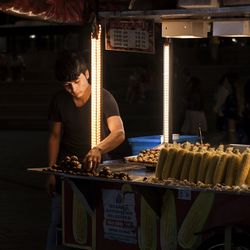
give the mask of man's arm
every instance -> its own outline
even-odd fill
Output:
[[[61,131],[61,123],[59,122],[52,122],[50,128],[49,136],[48,141],[48,167],[50,167],[54,165],[56,163],[59,150],[60,141]],[[50,197],[51,195],[51,197],[55,195],[55,190],[56,180],[54,175],[50,175],[48,178],[47,185],[47,190]]]
[[[86,156],[84,161],[89,165],[91,163],[93,167],[96,167],[101,161],[101,155],[105,153],[107,153],[111,151],[120,145],[125,139],[125,133],[123,125],[123,123],[120,116],[112,116],[107,119],[107,121],[108,127],[110,131],[109,135],[105,138],[95,147],[90,150]]]
[[[108,127],[110,131],[109,135],[96,146],[101,150],[102,153],[107,153],[119,146],[125,139],[125,133],[122,120],[121,120],[120,116],[112,116],[107,119],[107,121]]]

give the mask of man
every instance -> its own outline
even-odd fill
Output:
[[[113,96],[107,90],[103,89],[103,115],[102,138],[100,143],[95,147],[91,148],[91,87],[88,81],[90,75],[84,60],[73,53],[65,51],[57,58],[55,66],[56,79],[63,83],[64,89],[56,94],[52,100],[49,113],[49,119],[51,123],[48,144],[48,167],[58,163],[67,156],[76,155],[81,162],[88,167],[92,166],[96,168],[106,154],[121,144],[125,138],[125,134],[122,121],[119,112],[118,106]],[[47,245],[47,250],[51,249],[55,249],[56,241],[56,228],[60,222],[61,216],[60,210],[61,206],[60,191],[60,181],[57,180],[54,175],[49,176],[47,186],[49,195],[52,197],[52,216],[51,223],[48,234]]]

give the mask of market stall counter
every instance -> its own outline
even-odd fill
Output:
[[[155,178],[155,170],[152,165],[131,162],[115,163],[110,162],[99,166],[98,174],[93,175],[59,171],[53,172],[62,177],[63,193],[63,245],[82,249],[95,249],[99,250],[108,249],[112,250],[123,249],[135,250],[158,249],[206,249],[219,243],[225,245],[225,249],[236,249],[231,247],[239,246],[249,249],[249,231],[250,220],[249,211],[250,203],[248,187],[238,188],[227,190],[219,185],[212,188],[195,185],[189,182],[168,179],[164,181]],[[33,168],[28,171],[48,174],[51,170],[44,168]]]

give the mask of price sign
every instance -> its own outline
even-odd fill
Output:
[[[111,18],[106,21],[106,27],[105,46],[106,50],[113,50],[135,52],[154,53],[154,21],[146,19],[131,19]]]

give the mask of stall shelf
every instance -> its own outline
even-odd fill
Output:
[[[163,19],[182,19],[189,18],[204,19],[213,17],[216,18],[240,18],[249,17],[250,13],[250,5],[246,6],[239,6],[227,7],[211,8],[179,9],[155,10],[145,10],[139,11],[141,10],[131,11],[105,11],[99,12],[99,16],[104,19],[112,17],[123,17],[146,18],[153,19],[157,22],[161,23]]]

